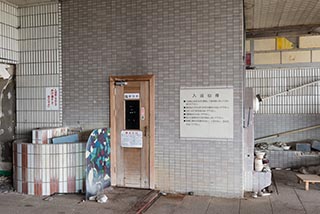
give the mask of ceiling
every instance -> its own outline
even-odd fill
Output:
[[[257,37],[284,36],[293,36],[309,34],[320,34],[320,0],[244,0],[246,29],[248,38]],[[4,0],[18,6],[23,6],[39,4],[51,2],[56,2],[59,0]]]
[[[247,32],[247,36],[252,37],[259,37],[285,35],[292,34],[290,35],[313,34],[320,34],[320,0],[244,0],[245,4],[245,20]]]

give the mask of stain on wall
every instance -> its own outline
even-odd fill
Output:
[[[6,70],[1,70],[4,71],[0,73],[0,93],[1,91],[0,98],[0,170],[9,170],[2,164],[6,162],[11,163],[12,161],[12,143],[15,138],[16,109],[16,105],[15,98],[16,97],[15,88],[14,65],[7,65],[1,64],[1,68]],[[5,71],[7,71],[10,76],[5,76]]]

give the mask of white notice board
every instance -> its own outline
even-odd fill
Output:
[[[233,139],[233,88],[218,88],[214,87],[202,88],[180,88],[180,138],[216,138]]]
[[[134,148],[142,148],[142,144],[143,136],[142,131],[132,130],[122,130],[121,133],[121,147]]]

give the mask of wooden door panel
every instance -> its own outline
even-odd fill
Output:
[[[153,98],[153,89],[154,85],[153,76],[146,75],[144,76],[110,77],[110,91],[112,95],[110,99],[111,109],[111,130],[115,137],[111,139],[112,150],[116,157],[111,156],[113,163],[111,163],[113,171],[112,171],[115,178],[111,177],[112,185],[127,187],[146,188],[150,188],[151,183],[154,184],[153,179],[151,182],[150,177],[154,178],[154,169],[149,169],[153,165],[154,157],[150,158],[150,153],[154,154],[154,113],[150,117],[151,113],[150,105],[154,107]],[[143,144],[142,148],[129,148],[121,147],[121,131],[125,129],[126,120],[125,111],[126,107],[125,102],[124,93],[140,93],[139,104],[139,126],[129,125],[129,127],[140,127],[140,129],[143,133]],[[127,83],[125,84],[114,84],[118,80]],[[131,117],[130,121],[136,121],[136,117]],[[144,111],[144,117],[141,117],[141,111]],[[127,117],[131,114],[127,112]],[[151,141],[153,145],[149,145]],[[134,110],[133,113],[138,111]],[[127,106],[128,108],[131,104]]]
[[[143,144],[143,149],[141,152],[141,187],[145,188],[149,187],[150,182],[149,179],[149,165],[150,161],[149,159],[150,149],[149,144],[150,122],[150,118],[149,114],[150,104],[149,99],[150,101],[149,91],[149,87],[148,83],[145,81],[140,83],[140,91],[141,99],[140,97],[141,107],[143,107],[144,108],[145,114],[144,120],[141,119],[140,122],[141,127],[144,134],[143,140],[144,146]]]
[[[129,187],[135,187],[140,188],[141,186],[141,150],[144,150],[144,143],[142,149],[128,148],[122,148],[123,150],[123,154],[122,161],[124,166],[123,171],[124,169],[124,182],[125,180],[124,186]],[[124,85],[124,92],[127,93],[140,93],[141,88],[140,87],[140,82],[138,81],[129,81],[125,87]],[[140,111],[141,101],[141,93],[140,95],[140,104],[139,109]],[[125,130],[125,127],[121,128]],[[142,127],[140,123],[140,128]],[[119,143],[120,145],[120,140]]]
[[[141,149],[129,148],[124,148],[124,167],[125,165],[124,171],[125,179],[124,177],[125,182],[125,186],[130,187],[142,188],[141,187]]]
[[[115,117],[117,122],[116,125],[116,130],[122,130],[124,126],[124,115],[123,111],[124,107],[124,103],[120,98],[119,100],[119,96],[123,96],[124,92],[124,88],[120,86],[117,86],[114,92],[116,97],[115,102]],[[123,149],[118,142],[116,145],[116,152],[117,172],[116,177],[117,183],[117,185],[122,186],[124,186],[124,164],[122,160],[121,159],[123,156]],[[116,139],[120,139],[121,137],[121,132],[117,131],[116,132]]]
[[[140,129],[143,132],[149,128],[149,94],[148,81],[128,81],[126,86],[116,86],[116,115],[117,127],[116,125],[117,139],[117,185],[126,187],[149,188],[149,142],[148,137],[144,132],[143,142],[143,146],[141,149],[131,148],[125,148],[121,147],[121,138],[120,134],[122,130],[125,130],[125,104],[124,93],[140,93],[140,100],[139,112],[141,109],[141,107],[145,108],[145,116],[143,121],[139,117]]]

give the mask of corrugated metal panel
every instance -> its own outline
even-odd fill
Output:
[[[18,25],[17,8],[7,4],[3,2],[0,2],[0,62],[7,63],[11,63],[15,64],[17,63],[19,58],[18,49]]]
[[[246,70],[246,81],[247,87],[253,87],[256,94],[260,94],[262,98],[271,96],[306,84],[320,80],[320,68],[287,68],[283,69],[268,69]],[[320,113],[320,98],[319,100],[320,92],[320,83],[318,82],[285,94],[270,98],[265,100],[261,103],[259,113],[264,114],[315,114]]]
[[[61,89],[62,84],[61,61],[61,37],[60,33],[61,21],[60,16],[61,12],[59,4],[49,4],[27,7],[19,8],[19,17],[21,25],[19,32],[20,63],[17,67],[17,76],[16,80],[17,88],[17,134],[21,136],[26,134],[36,127],[53,127],[62,125],[62,106],[61,102],[62,98]],[[45,106],[46,102],[45,95],[45,91],[46,87],[60,87],[60,107],[58,111],[46,111]]]

